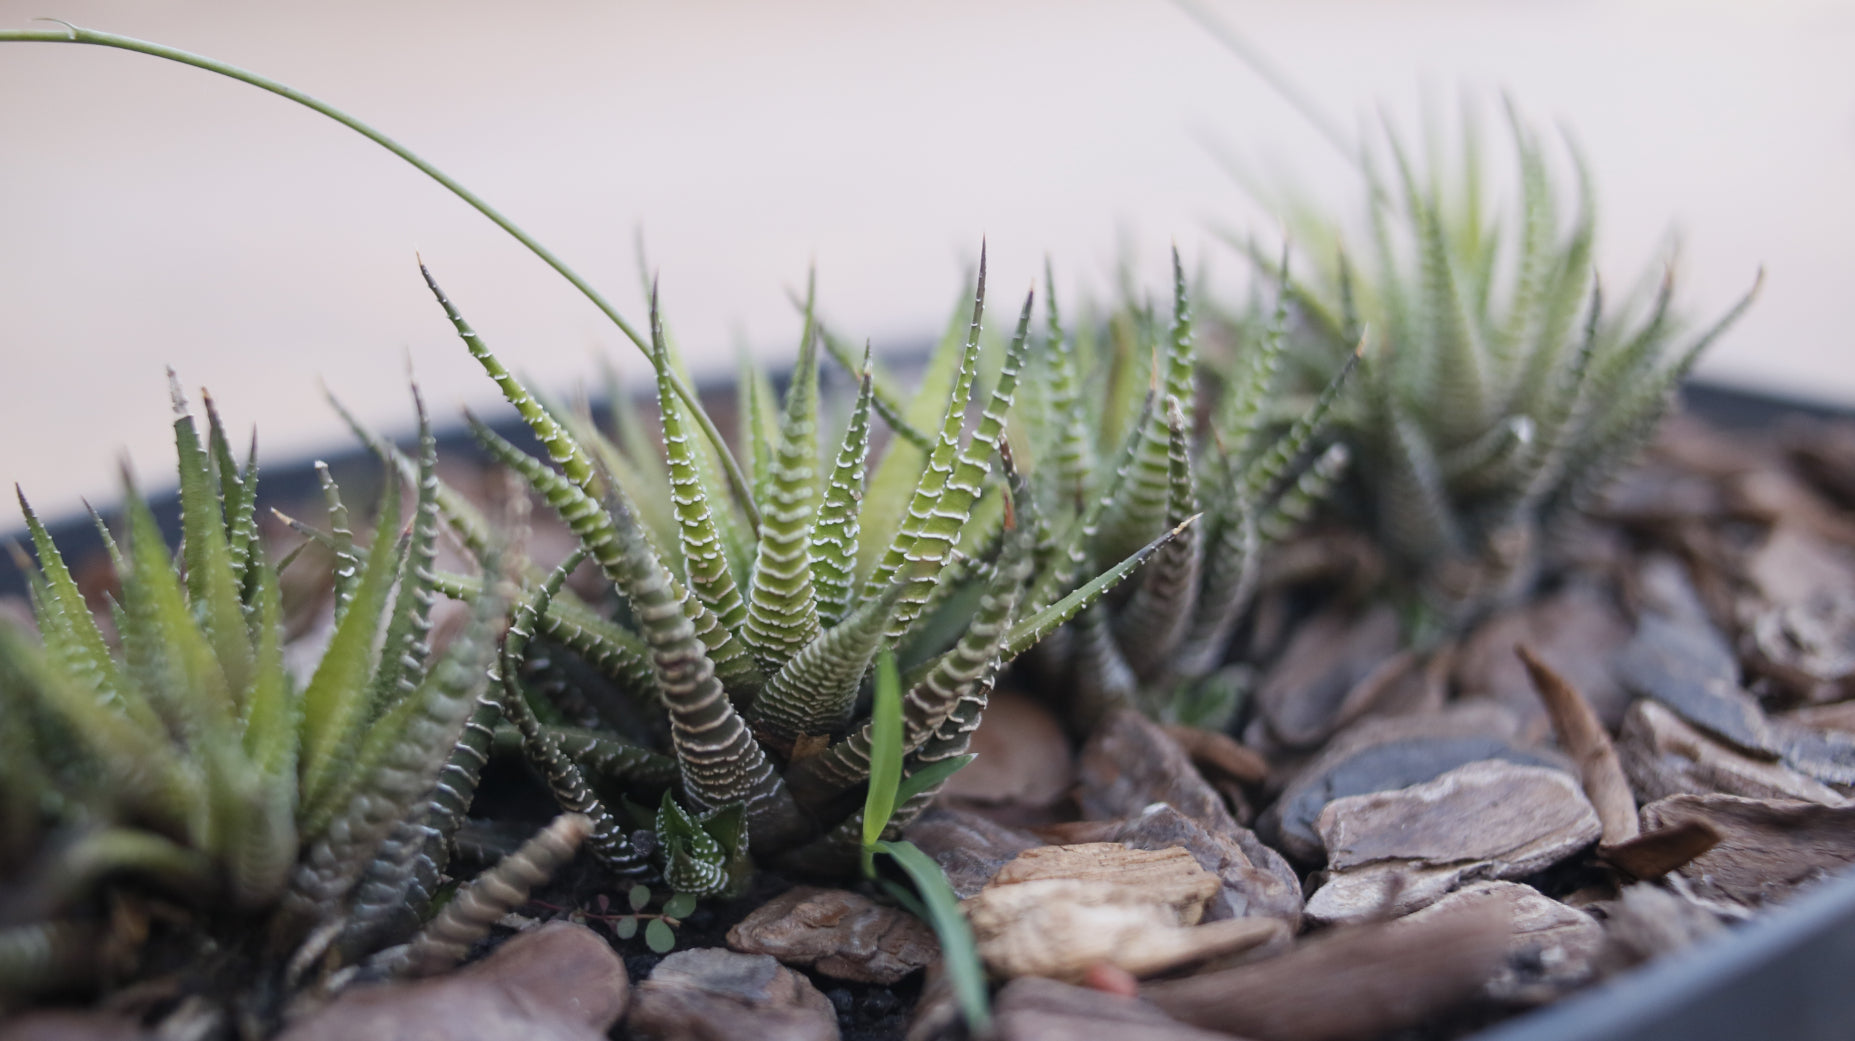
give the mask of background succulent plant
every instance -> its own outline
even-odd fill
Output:
[[[1281,314],[1249,336],[1215,381],[1202,380],[1186,276],[1175,250],[1171,322],[1163,326],[1149,308],[1130,300],[1106,323],[1104,334],[1066,331],[1054,303],[1047,303],[1047,332],[1030,361],[1037,393],[1027,402],[1025,440],[1037,464],[1029,470],[1029,525],[1036,534],[1038,571],[1027,595],[1033,609],[1062,596],[1088,568],[1202,516],[1159,550],[1128,588],[1092,606],[1038,655],[1061,689],[1075,689],[1078,726],[1114,705],[1130,704],[1156,716],[1215,728],[1227,723],[1242,688],[1241,673],[1225,668],[1229,639],[1253,593],[1259,554],[1321,499],[1345,465],[1347,449],[1337,445],[1309,454],[1349,366],[1336,362],[1324,393],[1281,408],[1277,378],[1284,344]]]
[[[450,835],[471,795],[488,732],[471,726],[499,623],[499,598],[487,595],[441,655],[431,653],[435,515],[432,437],[421,412],[418,498],[408,530],[397,538],[399,483],[389,482],[365,564],[354,552],[337,486],[327,483],[338,557],[333,627],[324,653],[300,681],[286,663],[278,574],[257,537],[255,460],[237,466],[216,413],[203,441],[175,386],[183,547],[173,560],[146,504],[127,487],[127,534],[120,546],[104,531],[118,583],[109,626],[99,625],[47,531],[20,496],[39,566],[31,586],[40,639],[0,626],[0,703],[7,721],[0,765],[0,828],[8,837],[8,885],[0,912],[0,992],[24,991],[174,969],[206,975],[189,983],[228,1002],[205,1007],[209,1033],[230,1024],[249,1037],[269,1033],[292,1000],[328,993],[361,960],[410,936],[440,879]],[[381,969],[420,972],[453,964],[517,894],[574,850],[586,824],[566,817],[477,887],[461,894],[416,939],[375,959]],[[180,914],[146,915],[158,903]]]
[[[1748,307],[1757,286],[1716,322],[1694,335],[1672,305],[1673,265],[1611,302],[1600,292],[1592,261],[1597,219],[1589,177],[1574,149],[1577,190],[1569,204],[1553,176],[1546,148],[1510,105],[1506,108],[1519,194],[1505,210],[1487,203],[1487,169],[1476,116],[1465,109],[1460,157],[1445,169],[1444,143],[1432,135],[1428,169],[1416,167],[1397,133],[1387,130],[1390,173],[1383,157],[1362,149],[1368,221],[1363,250],[1345,250],[1339,225],[1306,206],[1291,209],[1290,233],[1322,263],[1313,274],[1290,282],[1293,347],[1311,359],[1332,359],[1365,343],[1358,389],[1339,411],[1335,433],[1357,456],[1352,481],[1356,506],[1386,552],[1419,632],[1444,632],[1529,589],[1537,573],[1541,544],[1644,446],[1698,355]]]
[[[744,851],[808,870],[851,871],[862,844],[859,810],[872,759],[867,680],[878,652],[895,649],[905,674],[905,768],[911,775],[962,754],[1001,666],[1082,609],[1168,540],[1164,531],[1085,583],[1030,607],[1031,529],[1013,512],[1035,509],[1022,480],[994,481],[994,466],[1012,473],[1003,435],[1029,342],[1029,298],[970,437],[962,439],[980,368],[984,281],[983,255],[969,324],[940,349],[910,418],[932,432],[925,450],[911,437],[893,437],[871,479],[873,388],[867,360],[842,438],[820,440],[817,333],[810,312],[773,436],[756,449],[768,402],[747,405],[742,457],[751,459],[751,503],[724,481],[671,381],[675,364],[653,301],[652,334],[665,459],[643,458],[538,401],[500,364],[433,282],[434,292],[469,348],[540,439],[554,465],[532,458],[478,422],[474,428],[490,453],[519,473],[557,511],[621,596],[612,620],[559,591],[578,554],[536,585],[517,612],[501,656],[502,704],[561,803],[592,818],[594,851],[618,870],[641,870],[648,856],[598,794],[649,775],[674,793],[659,819],[684,835],[681,848],[658,859],[678,890],[707,894],[740,883]],[[536,680],[570,656],[617,691],[667,715],[666,753],[621,741],[613,731],[562,727],[562,704],[540,697]],[[897,831],[933,798],[930,786],[897,808],[889,827]],[[737,808],[745,828],[726,823]]]

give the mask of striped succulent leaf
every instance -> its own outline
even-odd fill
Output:
[[[819,486],[817,437],[818,419],[818,371],[812,299],[808,290],[805,327],[788,389],[761,509],[762,517],[745,619],[738,629],[766,673],[776,671],[822,632],[813,586],[811,553],[812,531],[818,509]]]

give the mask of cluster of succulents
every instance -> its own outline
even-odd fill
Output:
[[[432,565],[437,532],[433,443],[422,409],[417,501],[408,531],[397,538],[399,483],[388,486],[365,564],[355,555],[338,486],[327,484],[337,545],[333,624],[324,653],[301,678],[287,665],[279,576],[258,536],[255,458],[238,465],[214,411],[203,439],[175,386],[182,546],[173,559],[149,508],[129,485],[125,536],[119,544],[100,523],[119,587],[101,626],[48,532],[20,496],[38,564],[30,585],[40,639],[0,625],[0,712],[7,718],[0,769],[0,831],[7,835],[6,897],[0,904],[0,995],[28,992],[102,978],[132,979],[189,962],[214,977],[194,983],[225,1000],[199,1011],[252,1037],[268,1033],[292,1004],[324,996],[363,966],[384,973],[426,972],[454,963],[509,905],[496,895],[511,881],[519,894],[575,849],[586,824],[565,817],[421,926],[449,854],[448,843],[470,800],[490,736],[477,709],[500,622],[500,601],[488,595],[442,653],[432,652]]]
[[[653,304],[652,337],[664,460],[628,453],[591,425],[548,409],[507,372],[441,292],[431,287],[465,342],[546,448],[551,466],[472,421],[485,450],[524,478],[572,530],[582,548],[524,595],[500,654],[501,706],[562,805],[593,820],[592,850],[615,871],[659,870],[676,891],[706,895],[739,887],[756,858],[810,871],[849,871],[862,845],[860,810],[871,762],[870,682],[878,653],[892,651],[905,669],[904,769],[910,776],[963,756],[995,678],[1006,663],[1081,611],[1172,539],[1176,522],[1080,583],[1078,567],[1033,599],[1034,500],[1012,467],[1004,430],[1029,344],[1029,298],[973,432],[961,442],[981,363],[984,257],[967,332],[940,351],[941,386],[930,376],[915,411],[939,413],[927,451],[908,437],[891,438],[880,466],[869,465],[875,392],[866,362],[842,437],[821,444],[818,332],[809,316],[769,450],[751,453],[751,495],[744,499],[721,477],[720,447],[702,439],[672,384],[673,359]],[[571,660],[579,673],[593,672],[634,718],[660,707],[669,722],[663,750],[597,711],[547,698],[546,674]],[[655,858],[597,789],[653,783],[667,791],[657,819]],[[595,562],[621,597],[619,618],[606,617],[560,588],[583,555]],[[913,792],[888,823],[896,833],[932,799],[936,786]],[[746,428],[761,430],[750,406]]]
[[[1289,234],[1319,262],[1313,274],[1289,283],[1294,319],[1290,346],[1302,359],[1336,359],[1364,344],[1357,391],[1336,413],[1336,435],[1355,455],[1350,491],[1401,586],[1415,633],[1443,635],[1529,590],[1537,578],[1542,545],[1643,448],[1695,360],[1749,305],[1755,289],[1712,325],[1691,336],[1673,306],[1673,268],[1613,302],[1600,291],[1593,263],[1596,218],[1589,178],[1574,151],[1578,188],[1569,210],[1538,136],[1508,105],[1519,192],[1512,212],[1497,212],[1483,198],[1488,175],[1473,113],[1466,117],[1459,171],[1416,168],[1396,132],[1387,132],[1392,171],[1363,151],[1368,219],[1363,255],[1342,249],[1340,225],[1311,207],[1295,208]]]

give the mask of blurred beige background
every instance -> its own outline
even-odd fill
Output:
[[[1156,280],[1170,240],[1240,293],[1247,272],[1208,228],[1261,222],[1200,142],[1215,136],[1239,154],[1299,173],[1322,197],[1351,206],[1358,194],[1344,165],[1280,99],[1176,8],[1160,0],[617,2],[98,0],[0,0],[0,23],[22,27],[36,14],[157,40],[262,71],[374,122],[501,207],[644,321],[632,236],[641,226],[680,340],[707,365],[723,368],[741,344],[768,358],[790,352],[798,327],[786,297],[815,258],[826,313],[849,335],[904,349],[936,330],[983,235],[989,237],[997,298],[1015,298],[1052,254],[1068,294],[1105,292],[1123,255]],[[494,399],[419,282],[412,256],[419,250],[481,333],[516,368],[564,390],[603,352],[642,372],[634,350],[564,283],[464,205],[356,135],[247,86],[138,55],[86,47],[0,44],[0,351],[7,385],[0,426],[6,472],[50,513],[114,493],[113,461],[125,448],[152,485],[170,472],[164,364],[211,388],[238,429],[257,422],[273,466],[347,436],[320,398],[320,379],[377,425],[407,429],[407,356],[442,421]],[[1848,294],[1855,289],[1855,4],[1819,0],[1304,1],[1295,5],[1219,0],[1211,4],[1348,123],[1379,105],[1409,117],[1424,91],[1509,88],[1532,117],[1571,125],[1591,158],[1603,208],[1602,269],[1631,277],[1673,227],[1682,233],[1683,302],[1702,315],[1723,310],[1763,262],[1770,274],[1764,299],[1703,365],[1707,376],[1855,403]]]

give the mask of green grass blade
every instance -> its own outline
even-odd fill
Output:
[[[892,858],[908,875],[919,897],[923,916],[934,929],[939,940],[945,969],[951,981],[967,1027],[974,1036],[984,1036],[990,1028],[991,1016],[985,974],[969,924],[960,908],[959,901],[938,863],[911,843],[883,841],[877,847]]]
[[[886,650],[878,657],[875,681],[871,731],[872,738],[869,786],[864,809],[862,827],[864,858],[863,863],[865,876],[874,878],[874,866],[870,856],[881,837],[894,810],[903,767],[903,711],[900,679],[893,654]]]

